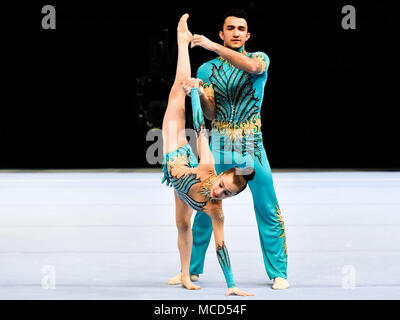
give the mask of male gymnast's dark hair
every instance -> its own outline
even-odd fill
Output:
[[[233,174],[233,183],[237,186],[238,186],[239,190],[240,191],[236,192],[236,195],[243,191],[247,186],[248,181],[254,180],[253,179],[256,173],[254,168],[252,167],[238,168],[240,167],[235,167],[225,171],[224,174]]]
[[[242,9],[237,8],[233,8],[223,14],[225,15],[222,16],[221,25],[221,30],[223,30],[223,26],[227,17],[232,16],[245,19],[248,25],[248,16],[246,12]]]

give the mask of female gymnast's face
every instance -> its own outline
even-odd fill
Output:
[[[238,191],[238,187],[234,184],[233,179],[234,174],[227,174],[221,173],[214,181],[210,189],[212,198],[214,199],[221,200],[234,196],[237,192]]]
[[[250,36],[250,33],[248,33],[248,28],[247,23],[245,19],[232,16],[228,16],[225,20],[223,27],[223,31],[219,32],[220,37],[224,42],[224,46],[228,47],[232,49],[238,49],[243,46]]]

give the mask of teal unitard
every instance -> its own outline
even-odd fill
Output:
[[[235,67],[223,58],[219,57],[204,64],[199,68],[197,75],[203,82],[203,86],[207,95],[214,97],[216,106],[216,119],[212,122],[211,148],[215,161],[215,168],[218,174],[228,169],[236,166],[243,167],[250,165],[254,167],[256,173],[253,180],[249,184],[252,195],[265,267],[269,278],[273,279],[277,277],[287,278],[287,258],[286,235],[283,220],[275,192],[271,170],[263,143],[261,131],[261,107],[269,62],[268,56],[263,52],[247,53],[242,46],[238,51],[251,57],[260,59],[264,64],[264,71],[257,75],[249,74]],[[205,257],[212,233],[212,225],[210,217],[205,213],[198,211],[195,216],[192,230],[193,234],[193,243],[190,267],[190,274],[199,274],[203,273]]]

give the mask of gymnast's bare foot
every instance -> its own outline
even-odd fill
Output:
[[[274,277],[272,288],[278,290],[283,290],[289,288],[289,282],[285,279],[280,277],[276,277],[275,279]]]
[[[182,286],[189,290],[197,290],[201,289],[201,287],[194,284],[190,281],[190,278],[185,279],[187,278],[182,277],[182,283],[181,281]]]
[[[187,21],[188,17],[189,19],[189,14],[185,13],[180,19],[177,29],[177,34],[178,42],[183,42],[188,44],[191,42],[192,38],[192,33],[188,30]]]
[[[189,290],[197,290],[201,289],[200,287],[195,285],[192,281],[188,280],[190,281],[182,281],[182,287],[183,287]]]
[[[169,279],[168,282],[169,285],[174,285],[181,284],[181,273],[179,273],[179,274]],[[199,275],[190,275],[190,280],[193,282],[195,282],[199,280]]]

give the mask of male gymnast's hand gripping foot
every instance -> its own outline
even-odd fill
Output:
[[[248,296],[253,294],[245,292],[236,287],[226,246],[224,242],[224,218],[222,208],[222,199],[233,196],[244,190],[249,180],[253,179],[255,172],[252,168],[239,169],[233,168],[224,172],[217,176],[214,166],[214,159],[209,147],[209,142],[206,134],[204,119],[198,93],[199,82],[192,92],[191,97],[192,101],[193,121],[197,136],[197,144],[200,163],[198,161],[186,139],[185,130],[185,93],[181,86],[183,82],[190,78],[191,72],[188,48],[193,36],[188,29],[187,24],[188,14],[184,14],[180,19],[177,30],[178,52],[178,57],[175,81],[171,89],[162,127],[164,148],[164,159],[163,164],[164,178],[162,182],[166,182],[174,187],[174,191],[176,214],[176,223],[178,230],[178,243],[181,265],[181,285],[190,290],[201,289],[191,282],[189,271],[192,243],[191,217],[193,210],[206,212],[211,218],[218,260],[223,271],[228,288],[226,295]]]

